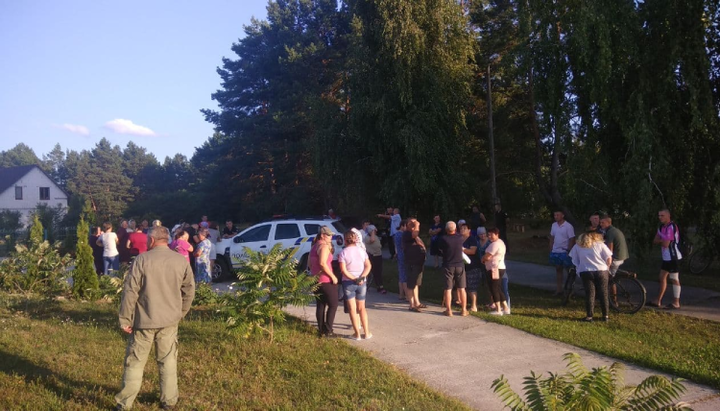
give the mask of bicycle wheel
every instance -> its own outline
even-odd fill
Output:
[[[568,274],[564,285],[563,294],[561,304],[566,307],[572,297],[574,290],[574,286],[577,276],[576,270],[573,268],[568,270]]]
[[[621,313],[629,314],[633,314],[640,310],[646,303],[646,290],[640,281],[635,278],[624,278],[616,276],[609,285],[610,303],[611,308]],[[613,291],[613,284],[615,287],[615,294]]]
[[[689,267],[691,273],[696,274],[700,274],[704,272],[709,266],[713,260],[713,255],[709,248],[705,247],[698,250],[690,256]]]

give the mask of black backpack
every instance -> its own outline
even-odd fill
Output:
[[[691,242],[687,241],[687,237],[684,232],[680,230],[679,226],[674,222],[670,222],[670,224],[673,229],[676,234],[677,232],[678,241],[671,241],[669,247],[670,252],[672,260],[678,260],[677,256],[675,252],[675,245],[677,248],[680,252],[682,256],[681,258],[687,257],[691,252],[692,247]]]

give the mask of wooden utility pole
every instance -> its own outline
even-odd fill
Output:
[[[492,202],[495,203],[498,201],[497,192],[496,179],[495,156],[494,147],[493,124],[492,94],[491,89],[491,69],[490,64],[488,64],[487,71],[487,95],[488,117],[488,132],[489,148],[490,160],[491,182],[491,188]]]

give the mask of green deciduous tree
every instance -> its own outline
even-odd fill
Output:
[[[21,212],[16,211],[6,210],[2,210],[0,213],[0,231],[14,231],[22,227],[20,220],[22,216]]]
[[[318,158],[319,162],[331,156],[346,159],[344,166],[347,170],[338,177],[355,183],[354,174],[360,174],[359,183],[366,185],[356,188],[362,193],[374,192],[384,202],[443,212],[456,209],[466,201],[466,191],[471,186],[468,174],[463,173],[463,155],[468,136],[466,130],[466,110],[470,94],[469,82],[472,74],[473,44],[462,9],[457,2],[442,0],[406,1],[349,1],[353,18],[346,70],[348,74],[347,82],[349,129],[344,135],[338,135],[336,145],[328,138],[319,144],[326,147],[328,155]]]

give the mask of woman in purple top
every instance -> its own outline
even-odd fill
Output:
[[[188,232],[181,229],[176,232],[174,241],[169,244],[169,248],[177,252],[185,257],[188,262],[190,262],[190,253],[194,250],[192,245],[188,242],[189,236]]]
[[[361,322],[365,333],[364,339],[368,339],[373,338],[369,326],[365,304],[365,300],[367,291],[367,277],[371,269],[371,265],[366,252],[357,245],[358,237],[349,229],[344,235],[346,246],[340,254],[338,258],[340,269],[343,275],[342,282],[345,298],[350,311],[349,313],[354,331],[353,339],[357,340],[361,340],[361,336],[359,326]]]

